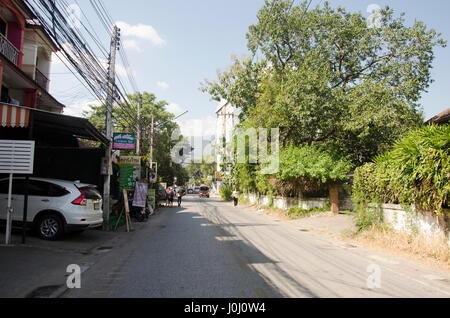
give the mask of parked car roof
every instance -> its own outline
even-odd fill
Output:
[[[56,183],[67,185],[72,185],[76,184],[77,186],[82,187],[94,186],[94,185],[82,183],[79,181],[73,181],[57,179],[45,178],[35,177],[31,177],[28,179],[32,180],[41,181],[47,182]],[[23,180],[26,178],[22,176],[14,176],[13,179],[18,180]],[[8,179],[10,178],[2,178],[4,179],[0,179],[0,181],[10,180]]]

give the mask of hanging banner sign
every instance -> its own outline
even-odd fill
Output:
[[[140,179],[140,163],[141,157],[137,156],[123,156],[119,158],[120,175],[119,180],[121,189],[130,190],[134,190],[134,183],[136,179]]]
[[[149,184],[145,183],[136,182],[136,184],[134,194],[133,203],[132,203],[134,207],[138,207],[145,208],[146,206],[147,195],[148,185]]]
[[[135,134],[125,133],[114,133],[113,136],[113,149],[116,150],[134,150],[135,148],[136,141]]]

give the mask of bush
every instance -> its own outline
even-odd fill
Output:
[[[435,212],[442,216],[442,209],[448,205],[448,200],[450,168],[449,154],[450,150],[450,124],[440,126],[431,125],[412,131],[396,143],[392,150],[377,157],[373,163],[369,163],[359,168],[355,172],[353,190],[353,199],[360,212],[367,208],[368,203],[394,203],[409,206],[413,204],[423,210]]]
[[[310,210],[305,210],[299,207],[293,207],[288,210],[288,213],[287,213],[290,218],[303,218],[316,213],[326,212],[330,211],[330,207],[328,206],[323,207],[325,208],[314,208]]]
[[[232,190],[229,188],[225,186],[222,186],[220,189],[220,194],[222,199],[226,201],[231,201],[232,199]]]
[[[357,231],[360,232],[373,226],[381,224],[383,220],[381,209],[375,209],[371,208],[373,209],[367,209],[366,211],[356,214],[354,218],[355,224],[357,228]]]

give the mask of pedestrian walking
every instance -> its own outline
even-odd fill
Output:
[[[172,207],[173,207],[173,203],[174,197],[175,194],[173,189],[171,189],[169,193],[169,206]]]
[[[166,207],[168,207],[170,202],[169,199],[169,194],[171,189],[170,188],[169,186],[166,190],[166,198],[165,196],[166,202]]]
[[[178,191],[177,194],[178,207],[181,207],[182,197],[182,192],[180,191]]]
[[[234,190],[232,195],[234,203],[234,206],[237,207],[238,203],[239,194],[236,188],[234,189],[236,190]]]

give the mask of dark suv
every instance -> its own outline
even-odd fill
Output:
[[[199,196],[200,198],[205,197],[209,198],[210,196],[209,190],[210,192],[210,190],[208,186],[201,186],[199,190]]]

